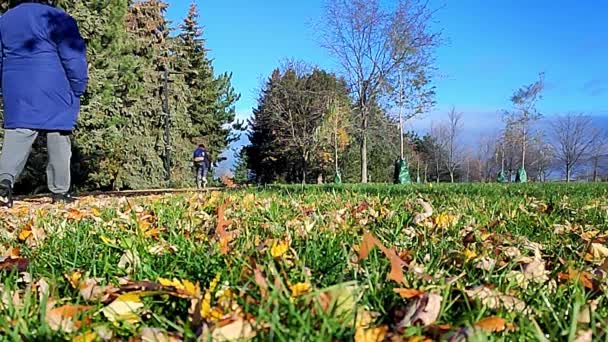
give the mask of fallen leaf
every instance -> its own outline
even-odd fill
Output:
[[[142,342],[180,342],[184,340],[181,337],[175,334],[170,334],[166,331],[162,329],[156,328],[151,328],[147,327],[142,329],[140,336]]]
[[[84,300],[89,302],[94,301],[104,301],[113,293],[119,290],[115,288],[110,286],[100,286],[99,283],[102,279],[90,278],[84,280],[80,282],[78,286],[80,295]]]
[[[141,263],[140,259],[137,252],[133,250],[126,250],[121,257],[118,264],[118,268],[124,270],[129,274],[133,274],[139,267]]]
[[[357,310],[357,304],[362,294],[362,292],[356,283],[343,283],[331,287],[320,293],[318,299],[322,310],[336,319],[342,324],[351,326],[355,321]]]
[[[573,341],[576,342],[592,342],[593,340],[593,331],[591,330],[585,330],[583,331],[579,331],[575,340]]]
[[[496,264],[496,260],[489,257],[483,257],[477,262],[476,267],[476,268],[487,271],[488,272],[492,271],[495,268]]]
[[[477,253],[476,252],[469,249],[465,249],[465,250],[463,253],[466,262],[470,261],[476,258],[477,257]]]
[[[578,271],[570,268],[568,274],[562,273],[558,273],[558,279],[568,281],[575,282],[579,282],[586,288],[592,290],[597,290],[599,286],[598,280],[594,279],[592,274],[586,271]]]
[[[409,304],[405,311],[405,315],[401,321],[397,325],[397,329],[402,329],[414,325],[428,326],[434,323],[438,319],[441,308],[441,303],[443,298],[439,295],[431,293],[426,293],[417,297],[413,302]]]
[[[423,212],[416,214],[413,220],[413,223],[417,225],[421,223],[429,218],[433,215],[433,210],[432,206],[428,203],[421,199],[418,199],[418,203],[422,206],[423,210]]]
[[[359,249],[359,253],[358,260],[360,261],[365,260],[368,256],[370,252],[374,247],[378,247],[385,255],[389,259],[391,266],[391,270],[388,275],[388,279],[394,281],[398,283],[405,283],[405,280],[403,272],[402,267],[407,265],[398,255],[394,249],[389,249],[382,244],[372,233],[368,232],[364,234],[361,245]]]
[[[440,228],[448,228],[452,226],[456,223],[457,219],[457,217],[456,216],[444,213],[440,214],[434,218],[434,225]]]
[[[381,326],[372,328],[365,328],[361,327],[356,330],[355,335],[354,342],[379,342],[384,341],[389,329],[385,324]]]
[[[471,289],[465,290],[465,292],[470,299],[479,301],[483,305],[491,309],[498,309],[502,308],[509,311],[513,311],[522,312],[526,310],[526,303],[515,297],[503,294],[484,286],[478,286]]]
[[[201,292],[199,285],[187,280],[179,280],[175,278],[171,280],[160,278],[159,283],[164,286],[168,286],[173,287],[178,291],[174,293],[178,296],[186,298],[195,298],[200,296]]]
[[[157,244],[148,248],[148,252],[151,254],[156,255],[168,254],[176,253],[178,250],[176,246],[168,244],[164,242]]]
[[[311,288],[312,288],[311,284],[307,283],[298,283],[290,286],[292,297],[296,298],[301,296],[309,292],[310,292]]]
[[[238,235],[238,231],[228,232],[227,229],[232,223],[232,221],[226,219],[225,214],[225,210],[229,203],[227,198],[224,203],[217,207],[217,216],[216,235],[220,243],[220,250],[221,254],[225,255],[229,253],[231,249],[230,244],[236,237]]]
[[[24,272],[28,269],[30,263],[29,259],[23,258],[17,258],[7,257],[0,261],[0,272],[10,272],[15,271],[19,273]]]
[[[504,331],[507,327],[506,322],[503,318],[495,316],[491,317],[487,317],[477,322],[474,326],[479,329],[486,332],[500,332]]]
[[[420,290],[403,288],[396,288],[392,290],[403,298],[408,299],[418,297],[424,294],[426,292]]]
[[[69,274],[66,274],[66,277],[72,287],[72,288],[76,289],[79,288],[79,284],[82,277],[82,273],[79,271],[74,271]]]
[[[538,283],[543,283],[549,280],[548,273],[545,268],[545,261],[537,259],[528,264],[524,265],[523,269],[523,273],[526,280],[532,281]]]
[[[138,293],[130,292],[132,293],[126,293],[119,296],[110,304],[102,309],[101,311],[108,320],[112,322],[126,322],[130,324],[134,324],[140,321],[139,312],[144,306]]]
[[[83,322],[77,320],[78,316],[92,308],[89,306],[67,304],[60,307],[48,309],[45,318],[47,323],[52,330],[57,331],[62,331],[66,333],[70,333],[78,329],[82,326]]]
[[[270,250],[272,258],[281,258],[289,249],[289,242],[287,241],[281,241],[277,242],[275,241]]]
[[[255,269],[254,270],[254,277],[255,283],[259,286],[261,295],[263,298],[267,297],[268,285],[268,283],[262,272],[262,271],[259,265],[256,265]]]
[[[214,342],[218,342],[239,340],[240,341],[253,339],[256,335],[256,333],[251,323],[243,318],[240,317],[230,321],[230,323],[216,327],[211,333],[211,340]],[[202,341],[206,341],[209,339],[203,337]]]
[[[92,342],[97,341],[99,337],[97,333],[94,331],[88,331],[84,333],[76,336],[72,339],[72,342]]]
[[[588,261],[601,264],[608,255],[608,248],[603,245],[604,244],[598,243],[591,243],[589,247],[589,250],[585,258]]]
[[[6,289],[4,285],[0,284],[0,309],[6,310],[12,307],[13,308],[21,306],[21,298],[18,291],[14,291]]]

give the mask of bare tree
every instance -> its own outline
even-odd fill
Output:
[[[521,147],[521,169],[525,171],[526,163],[526,155],[529,137],[532,124],[542,118],[542,114],[536,110],[537,101],[541,99],[541,95],[544,88],[544,75],[542,72],[539,76],[539,80],[529,85],[524,86],[516,91],[511,98],[511,101],[515,108],[513,112],[507,112],[507,120],[517,128]]]
[[[608,139],[606,131],[596,128],[594,128],[595,132],[591,135],[595,138],[594,139],[590,148],[589,154],[592,170],[592,176],[593,182],[598,182],[600,179],[600,168],[602,164],[602,161],[607,159],[608,155]]]
[[[422,0],[399,0],[396,7],[390,9],[382,6],[380,0],[327,0],[325,14],[321,25],[321,45],[325,48],[337,59],[353,93],[361,120],[360,125],[361,179],[364,184],[368,181],[367,137],[369,126],[371,107],[380,102],[386,89],[393,89],[399,74],[405,66],[418,59],[412,57],[426,52],[439,43],[439,34],[430,32],[430,25],[433,13]]]
[[[455,182],[455,172],[460,168],[462,160],[461,159],[461,152],[462,150],[460,145],[459,136],[463,128],[462,119],[462,113],[457,113],[454,107],[448,114],[448,122],[443,132],[444,145],[446,149],[446,157],[445,162],[447,171],[449,172],[451,184]]]
[[[438,184],[441,180],[442,171],[446,171],[443,168],[445,164],[446,157],[446,141],[447,143],[448,130],[446,125],[438,125],[431,123],[430,135],[431,139],[429,148],[431,153],[429,154],[432,159],[434,168],[435,168],[436,181]]]
[[[553,132],[555,141],[555,146],[556,156],[563,164],[567,182],[571,182],[573,169],[577,166],[586,153],[590,152],[593,146],[593,142],[596,138],[597,133],[593,128],[593,123],[590,117],[580,114],[574,114],[570,113],[563,116],[558,116],[552,123]]]

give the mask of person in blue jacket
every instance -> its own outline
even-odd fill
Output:
[[[0,17],[0,45],[1,57],[0,61],[1,79],[0,87],[2,91],[4,108],[4,138],[0,160],[0,196],[4,199],[3,203],[11,207],[13,185],[23,170],[29,156],[33,144],[38,135],[46,134],[48,151],[47,180],[49,189],[53,195],[53,202],[73,202],[69,192],[71,184],[70,171],[71,147],[70,135],[75,127],[80,109],[80,98],[86,91],[88,78],[85,42],[81,36],[76,22],[70,15],[55,7],[51,1],[35,0],[11,0],[8,11]]]
[[[204,144],[200,144],[193,153],[193,160],[196,170],[196,178],[197,188],[207,187],[206,186],[208,182],[207,179],[208,172],[211,166],[211,158]]]

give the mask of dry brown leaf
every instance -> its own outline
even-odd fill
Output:
[[[429,326],[437,320],[439,316],[441,308],[441,303],[443,298],[439,295],[431,293],[427,293],[417,297],[413,302],[408,305],[404,318],[397,324],[397,328],[400,329],[415,325]]]
[[[592,290],[598,290],[599,284],[592,274],[586,271],[578,271],[570,268],[568,273],[558,273],[558,279],[564,281],[579,282],[586,288]]]
[[[21,305],[21,298],[18,291],[14,291],[8,290],[0,283],[0,309],[6,310],[12,307],[17,307]]]
[[[526,310],[526,303],[515,297],[503,294],[484,286],[478,286],[464,291],[471,300],[478,300],[481,304],[486,306],[491,309],[498,309],[502,308],[509,311],[513,311],[522,312]]]
[[[254,277],[255,283],[259,286],[261,295],[264,298],[268,297],[267,296],[268,287],[268,283],[262,272],[262,270],[259,265],[256,265],[255,269],[254,270]]]
[[[420,290],[404,288],[395,288],[392,290],[403,298],[407,299],[411,299],[422,295],[426,292]]]
[[[45,319],[50,328],[55,331],[61,331],[69,333],[79,329],[84,324],[88,324],[88,318],[85,318],[85,322],[77,320],[78,316],[80,316],[85,312],[93,308],[89,306],[67,304],[60,307],[47,309]]]
[[[474,324],[475,327],[486,332],[500,332],[504,331],[507,327],[507,321],[500,317],[494,316],[492,317],[488,317],[481,320]]]
[[[548,276],[548,272],[546,271],[545,264],[546,263],[542,260],[537,259],[523,266],[523,274],[526,280],[532,281],[538,283],[543,283],[549,280]]]
[[[30,263],[29,259],[23,258],[19,258],[7,257],[3,259],[0,257],[0,272],[11,272],[15,271],[19,273],[26,271]]]
[[[218,326],[211,331],[211,341],[215,342],[232,341],[237,340],[241,341],[253,339],[256,335],[256,333],[251,322],[241,317],[231,318],[229,324],[223,324],[220,322]],[[202,341],[209,341],[207,337],[203,336]]]
[[[175,245],[171,245],[165,242],[161,242],[161,243],[155,245],[148,248],[148,252],[151,254],[155,255],[172,254],[177,252],[178,250],[176,246]]]
[[[420,224],[425,221],[433,215],[433,209],[431,205],[427,202],[421,199],[418,199],[418,203],[422,206],[423,210],[423,212],[416,214],[413,220],[414,225],[415,224]]]
[[[140,336],[142,342],[180,342],[184,340],[178,335],[174,334],[170,334],[166,331],[162,329],[156,328],[151,328],[147,327],[142,329]]]
[[[361,245],[359,249],[359,261],[365,260],[368,256],[370,251],[375,247],[378,247],[385,255],[389,259],[391,266],[391,270],[388,275],[388,279],[394,281],[398,283],[405,283],[405,280],[403,272],[402,267],[407,265],[398,255],[394,249],[389,249],[382,244],[372,233],[367,232],[363,237]]]
[[[226,199],[224,203],[217,207],[217,216],[216,235],[220,243],[221,254],[225,255],[229,253],[231,249],[230,244],[238,235],[238,231],[227,232],[227,228],[232,224],[232,221],[226,219],[225,214],[226,207],[229,205],[229,199]]]
[[[118,264],[118,268],[125,270],[128,274],[132,274],[138,269],[141,264],[141,261],[138,254],[136,250],[126,250],[121,257]]]
[[[80,282],[78,286],[80,295],[85,301],[105,301],[112,294],[119,290],[111,286],[100,286],[99,284],[103,279],[90,278]]]
[[[493,270],[495,268],[496,264],[496,260],[492,258],[488,257],[483,257],[476,263],[476,268],[489,272]]]
[[[575,340],[573,341],[576,342],[592,342],[593,340],[593,331],[591,330],[586,330],[584,331],[579,331]]]
[[[608,255],[608,248],[602,244],[600,243],[591,243],[589,247],[589,251],[585,256],[585,260],[599,264],[601,264]]]

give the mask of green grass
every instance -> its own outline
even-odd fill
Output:
[[[466,333],[474,340],[538,340],[540,335],[549,340],[573,340],[581,331],[592,330],[594,339],[604,340],[608,308],[606,300],[606,283],[600,267],[605,256],[585,257],[592,241],[583,233],[596,232],[595,242],[603,246],[608,225],[608,186],[603,184],[453,185],[438,184],[410,186],[282,186],[200,195],[189,194],[128,199],[85,199],[71,209],[42,204],[0,212],[0,255],[9,247],[20,247],[21,257],[29,259],[32,282],[21,281],[18,272],[0,271],[0,340],[33,340],[70,339],[91,331],[110,331],[113,337],[124,339],[141,334],[144,327],[158,328],[189,340],[196,338],[202,325],[192,321],[191,298],[180,298],[167,294],[142,294],[143,307],[136,324],[112,324],[100,311],[109,302],[85,301],[65,277],[76,270],[85,278],[100,278],[100,284],[118,287],[121,276],[136,281],[174,278],[200,284],[202,296],[217,275],[220,283],[211,293],[211,304],[225,316],[248,317],[254,325],[257,340],[298,341],[348,341],[355,338],[354,316],[364,311],[377,316],[369,327],[386,326],[392,338],[418,336],[437,338]],[[429,329],[413,323],[397,330],[405,309],[417,299],[402,299],[392,289],[409,288],[442,296],[440,314]],[[42,278],[50,285],[49,300],[57,301],[55,306],[83,304],[93,306],[81,316],[69,317],[73,322],[85,317],[85,323],[69,332],[48,325],[46,296],[41,296],[34,283]],[[404,284],[386,279],[392,265],[381,251],[375,248],[365,260],[357,261],[357,251],[366,232],[372,232],[387,248],[394,248],[412,268],[416,267],[427,275],[422,277],[404,267]],[[465,292],[479,284],[526,302],[527,311],[508,310],[472,299]],[[542,280],[534,278],[525,287],[517,278],[525,264],[505,254],[509,247],[528,257],[535,257],[530,242],[539,244],[546,273]],[[229,231],[240,232],[230,244],[230,253],[223,254],[216,234],[217,208],[229,199],[225,212]],[[336,287],[350,298],[346,317],[320,307],[318,298]],[[470,328],[479,320],[496,315],[515,327],[509,331],[485,332]],[[126,250],[135,251],[141,262],[129,273],[117,265]],[[414,216],[421,211],[419,197],[432,205],[434,213],[424,224],[413,224]],[[596,284],[590,289],[576,279],[559,279],[571,270],[588,273]],[[280,258],[271,257],[272,242],[289,241],[290,250]],[[311,291],[294,299],[287,286],[298,283],[310,283]],[[264,297],[252,274],[257,264],[269,286]],[[215,294],[228,288],[235,294],[230,307],[222,306]],[[19,234],[28,227],[44,230],[46,237],[20,239]],[[493,259],[497,266],[486,270],[475,267],[483,257]],[[176,252],[150,253],[151,245],[173,246]],[[593,300],[598,307],[589,314],[590,322],[578,319]],[[216,318],[207,317],[205,326],[212,332],[218,326]],[[435,218],[442,216],[450,221],[444,226],[435,224]],[[447,324],[441,337],[430,328]],[[159,235],[145,236],[146,230],[159,228]],[[567,225],[563,232],[555,234],[556,225]],[[15,291],[17,300],[8,300]],[[465,252],[475,256],[467,260]]]

